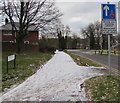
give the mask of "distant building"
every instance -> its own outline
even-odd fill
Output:
[[[46,38],[50,39],[54,39],[58,38],[58,35],[53,34],[44,35],[46,36]]]
[[[6,23],[6,24],[0,27],[0,35],[2,35],[2,42],[9,42],[16,43],[16,40],[13,38],[12,33],[12,27],[10,23]],[[23,41],[25,44],[38,44],[39,36],[39,31],[37,30],[35,30],[35,26],[30,26],[32,27],[28,28],[28,36],[27,34]],[[16,29],[19,29],[19,24],[17,21],[15,24],[18,28]]]
[[[47,39],[57,39],[58,37],[59,36],[55,33],[47,33],[49,34],[39,35],[39,39],[42,39],[42,36],[46,38]]]

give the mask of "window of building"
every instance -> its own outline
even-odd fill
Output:
[[[13,34],[9,33],[4,33],[3,35],[11,36]]]
[[[24,44],[29,44],[29,41],[24,41]]]
[[[13,34],[9,31],[3,31],[3,35],[6,35],[11,36]]]
[[[14,41],[9,41],[10,43],[14,43]]]

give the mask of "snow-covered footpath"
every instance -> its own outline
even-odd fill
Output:
[[[86,67],[82,66],[78,66],[69,55],[63,52],[57,52],[50,61],[49,61],[40,69],[32,76],[30,77],[24,82],[15,88],[6,93],[1,97],[3,101],[81,101],[79,100],[83,101],[87,100],[85,97],[84,88],[80,93],[80,84],[84,82],[84,80],[96,75],[100,75],[104,74],[99,70],[97,70],[94,68]]]

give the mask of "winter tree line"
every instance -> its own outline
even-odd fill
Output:
[[[101,33],[101,23],[97,21],[94,23],[90,23],[87,27],[82,29],[81,32],[84,37],[84,38],[88,43],[89,41],[89,49],[96,49],[101,50],[99,49],[103,50],[101,49],[107,49],[108,45],[108,35],[104,34]],[[116,45],[118,42],[118,35],[117,34],[113,35],[115,34],[111,34],[111,38],[110,36],[111,40],[111,46],[114,45]]]
[[[70,28],[69,26],[59,25],[56,29],[56,35],[58,35],[58,39],[48,39],[44,38],[44,37],[43,35],[43,39],[40,40],[40,44],[44,44],[40,46],[40,48],[44,48],[45,51],[45,48],[50,49],[50,45],[52,46],[51,49],[53,50],[58,48],[59,50],[70,49],[80,49],[78,48],[84,49],[101,50],[107,50],[108,48],[108,35],[104,34],[101,33],[101,23],[98,21],[94,22],[96,23],[91,23],[87,26],[86,27],[81,29],[81,31],[79,35],[77,34],[73,34],[71,37],[70,34],[72,33]],[[118,36],[117,34],[113,35],[111,33],[111,46],[118,44]],[[82,37],[82,38],[80,37],[81,35]],[[49,46],[44,46],[47,45]]]
[[[56,25],[56,24],[60,22],[60,18],[63,14],[59,11],[55,4],[54,0],[36,0],[4,0],[0,0],[1,4],[0,13],[1,14],[3,18],[7,18],[9,21],[12,27],[12,35],[15,40],[16,40],[17,46],[17,52],[20,53],[23,40],[28,34],[28,28],[32,27],[33,25],[35,30],[38,30],[45,33],[50,31],[54,29]],[[19,26],[14,23],[18,22],[19,24]]]
[[[12,35],[15,40],[16,40],[17,46],[17,52],[20,53],[21,51],[22,44],[23,40],[28,34],[28,28],[31,28],[29,27],[34,26],[36,30],[38,30],[45,35],[42,35],[42,39],[39,40],[39,47],[40,51],[50,51],[56,49],[62,50],[67,49],[73,49],[80,48],[82,45],[82,48],[86,49],[87,47],[90,49],[107,49],[107,35],[102,35],[101,32],[101,24],[100,22],[90,23],[87,27],[82,29],[79,35],[81,35],[85,38],[84,39],[77,36],[76,34],[71,37],[72,36],[68,36],[72,33],[69,26],[64,26],[61,22],[60,20],[62,15],[63,15],[56,6],[54,0],[51,0],[49,3],[49,0],[40,0],[36,2],[35,0],[28,0],[26,3],[25,0],[16,0],[2,0],[0,1],[2,5],[0,9],[0,14],[4,17],[2,18],[7,18],[12,26]],[[53,32],[59,37],[57,38],[51,38],[53,39],[46,38],[43,36]],[[118,41],[116,36],[111,35],[111,45],[115,44]],[[19,23],[19,26],[14,24],[17,22]]]

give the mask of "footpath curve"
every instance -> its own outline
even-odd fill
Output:
[[[92,67],[78,66],[69,55],[63,52],[56,52],[56,54],[40,69],[33,75],[26,80],[21,84],[17,86],[17,87],[2,95],[2,97],[1,97],[3,101],[87,101],[85,94],[84,87],[82,91],[80,91],[80,84],[84,82],[84,80],[85,80],[94,76],[101,75],[105,74],[104,73],[104,68],[103,70],[95,67]]]

